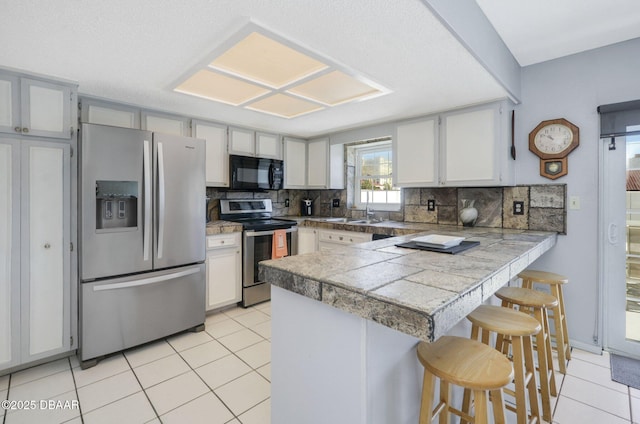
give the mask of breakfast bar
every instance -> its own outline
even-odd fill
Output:
[[[431,225],[419,233],[384,239],[342,248],[262,262],[259,267],[263,280],[272,283],[272,423],[287,423],[416,423],[418,417],[422,371],[414,353],[419,340],[433,341],[446,334],[469,336],[469,326],[463,318],[481,304],[490,302],[493,294],[556,244],[556,233],[548,232]],[[399,247],[395,245],[429,234],[464,237],[468,241],[478,241],[480,245],[455,255]]]

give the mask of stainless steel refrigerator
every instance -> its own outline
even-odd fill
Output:
[[[146,131],[89,124],[82,124],[79,148],[80,189],[80,242],[79,261],[81,281],[80,312],[80,358],[84,366],[94,365],[96,358],[188,329],[202,326],[205,318],[205,222],[206,218],[205,157],[205,142],[199,139],[154,133]]]

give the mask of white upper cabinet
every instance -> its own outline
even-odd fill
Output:
[[[407,187],[449,186],[490,186],[513,185],[515,182],[513,161],[510,156],[509,141],[509,128],[510,104],[507,100],[463,109],[446,112],[433,116],[397,123],[394,139],[394,181],[398,186]]]
[[[393,178],[395,186],[408,187],[416,186],[421,187],[438,185],[438,149],[437,134],[438,130],[437,117],[430,117],[398,123],[393,139]]]
[[[329,146],[329,189],[345,189],[345,162],[344,153],[345,149],[344,144],[334,144]]]
[[[512,180],[503,175],[502,160],[506,163],[511,160],[507,155],[509,150],[503,139],[507,138],[502,132],[500,123],[502,114],[502,107],[497,103],[441,114],[442,135],[441,154],[441,162],[442,166],[441,179],[442,185],[454,186],[485,185],[497,185],[510,184]]]
[[[329,138],[322,138],[315,140],[309,140],[307,148],[307,187],[310,188],[324,189],[328,188],[328,171],[329,149]]]
[[[229,187],[229,156],[227,150],[227,126],[201,121],[192,120],[192,125],[193,137],[206,140],[206,185],[213,187]]]
[[[148,111],[141,111],[141,129],[156,132],[181,136],[190,136],[189,119],[185,117],[176,116]]]
[[[255,132],[251,130],[242,128],[229,127],[229,154],[248,156],[256,156],[255,136]]]
[[[81,121],[87,123],[104,125],[127,128],[137,129],[141,129],[140,118],[140,109],[135,107],[124,105],[110,103],[92,99],[81,99],[80,110]]]
[[[284,137],[283,141],[284,159],[284,188],[299,189],[306,188],[306,169],[307,143],[305,140],[292,138],[288,137]]]
[[[282,158],[282,150],[281,148],[282,144],[278,135],[260,132],[256,132],[255,136],[256,152],[256,156],[262,158],[269,158],[281,160]]]
[[[75,98],[75,92],[70,85],[22,77],[10,74],[0,73],[0,132],[40,137],[70,139],[73,131],[71,108]]]

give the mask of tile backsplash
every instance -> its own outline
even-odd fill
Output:
[[[474,200],[474,207],[479,211],[475,226],[483,227],[553,231],[566,235],[566,184],[547,184],[545,185],[526,185],[506,187],[458,188],[454,187],[440,188],[403,188],[402,193],[403,202],[400,210],[395,212],[376,212],[375,217],[379,219],[388,219],[396,221],[460,225],[459,212],[462,208],[462,200]],[[353,208],[348,190],[284,190],[261,192],[239,192],[213,188],[207,188],[207,195],[210,199],[208,213],[212,220],[219,219],[219,199],[242,198],[272,198],[274,216],[300,216],[300,200],[307,198],[314,200],[314,216],[324,216],[364,218],[364,211]],[[519,215],[514,214],[514,201],[523,202],[523,214]],[[435,211],[427,211],[428,200],[435,200]],[[340,199],[340,207],[331,208],[331,199]],[[290,206],[285,205],[288,198]]]

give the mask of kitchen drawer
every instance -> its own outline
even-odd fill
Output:
[[[236,233],[222,234],[221,235],[209,236],[206,239],[206,250],[214,249],[231,247],[240,246],[241,242],[241,232]]]
[[[319,234],[319,242],[329,242],[339,244],[344,244],[346,245],[371,241],[372,234],[344,231],[326,231],[322,230]]]

